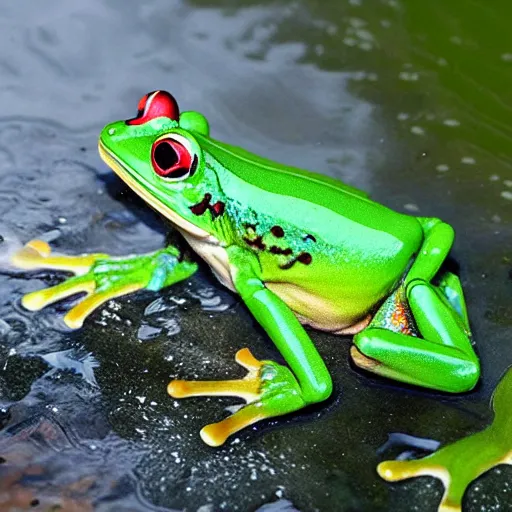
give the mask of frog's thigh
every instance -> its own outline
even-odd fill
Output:
[[[473,388],[479,377],[479,363],[460,317],[438,293],[432,285],[421,280],[417,280],[408,287],[407,299],[402,287],[393,294],[383,305],[368,328],[354,337],[355,346],[351,353],[356,365],[383,376],[404,382],[450,392],[463,392]]]

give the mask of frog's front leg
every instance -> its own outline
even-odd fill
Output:
[[[85,297],[64,316],[65,323],[71,328],[80,328],[86,317],[102,304],[109,300],[144,288],[155,291],[193,275],[197,268],[195,263],[181,260],[180,250],[171,246],[149,254],[125,257],[114,257],[104,254],[92,254],[73,256],[53,254],[49,245],[41,240],[33,240],[12,256],[12,263],[19,268],[27,270],[48,269],[71,272],[76,274],[62,283],[52,287],[29,293],[23,297],[22,303],[25,308],[34,311],[41,309],[50,304],[79,293],[86,293]]]
[[[245,427],[263,419],[283,415],[300,409],[310,404],[328,399],[332,391],[332,380],[324,363],[306,332],[288,306],[278,297],[264,286],[258,275],[257,268],[259,264],[253,254],[238,248],[229,248],[228,252],[233,272],[234,285],[250,311],[271,338],[293,371],[272,361],[257,361],[247,349],[237,352],[237,361],[249,370],[247,378],[233,381],[172,381],[168,387],[169,394],[176,398],[220,395],[241,397],[249,403],[231,416],[217,423],[204,427],[201,432],[202,439],[211,446],[220,446],[231,435]]]
[[[464,302],[455,276],[444,278],[438,288],[429,282],[438,271],[448,253],[453,241],[453,229],[437,219],[419,219],[423,226],[425,234],[424,242],[416,259],[401,286],[383,305],[368,328],[355,336],[351,354],[356,365],[378,374],[404,382],[450,392],[463,392],[472,389],[477,383],[480,371],[478,359],[473,350]],[[412,313],[412,319],[407,318],[408,312]]]

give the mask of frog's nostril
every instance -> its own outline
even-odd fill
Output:
[[[169,93],[165,91],[155,91],[145,95],[139,102],[137,115],[135,118],[125,121],[129,125],[140,125],[158,117],[166,117],[176,121],[179,121],[179,107],[174,97]]]

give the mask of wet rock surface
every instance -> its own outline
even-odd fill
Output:
[[[512,152],[510,124],[512,61],[508,32],[509,5],[437,1],[414,7],[398,1],[289,2],[213,1],[56,1],[50,6],[23,0],[5,6],[0,28],[0,256],[3,272],[0,276],[0,475],[1,505],[36,510],[160,510],[255,510],[271,501],[276,510],[327,511],[434,511],[442,493],[441,483],[427,477],[392,486],[379,479],[374,467],[386,458],[423,455],[434,445],[402,437],[380,450],[390,434],[404,433],[444,444],[481,429],[491,420],[488,404],[494,386],[512,361]],[[220,419],[235,402],[229,399],[172,400],[165,392],[171,378],[230,378],[244,375],[233,359],[237,350],[247,345],[258,358],[281,358],[238,299],[219,285],[205,266],[192,279],[156,294],[145,292],[111,302],[94,314],[79,331],[71,331],[60,321],[69,301],[32,314],[21,308],[22,294],[60,281],[54,273],[14,273],[7,267],[8,254],[30,238],[42,236],[63,253],[99,251],[118,255],[153,250],[164,244],[167,226],[106,168],[96,153],[97,134],[105,123],[133,115],[139,96],[158,87],[173,91],[183,109],[198,109],[209,118],[214,136],[277,160],[326,173],[368,191],[377,201],[416,215],[441,217],[454,226],[457,236],[450,264],[460,269],[484,378],[475,391],[463,396],[450,396],[404,386],[365,374],[349,364],[350,339],[310,331],[333,377],[336,391],[328,402],[279,420],[264,422],[239,434],[218,450],[203,445],[197,433],[204,424]],[[466,510],[512,510],[509,466],[487,473],[467,491]]]

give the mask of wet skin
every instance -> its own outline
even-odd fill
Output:
[[[155,91],[141,98],[136,118],[107,125],[100,134],[99,149],[102,158],[135,192],[173,224],[224,285],[237,293],[280,351],[289,367],[270,361],[257,361],[246,348],[239,351],[235,359],[249,371],[245,379],[232,381],[171,381],[168,393],[177,398],[201,395],[225,395],[243,397],[249,404],[222,421],[202,428],[202,440],[215,447],[223,443],[231,434],[262,419],[282,415],[328,398],[332,391],[332,381],[327,368],[302,325],[340,334],[355,334],[351,355],[356,365],[377,374],[411,384],[455,393],[471,390],[479,379],[479,362],[473,350],[467,313],[460,283],[455,274],[438,272],[453,243],[453,228],[438,219],[403,215],[370,200],[366,194],[330,178],[276,163],[210,138],[208,121],[198,112],[180,112],[175,99],[166,91]],[[73,271],[77,275],[55,287],[34,292],[23,297],[23,306],[34,311],[72,294],[85,292],[87,296],[65,315],[68,326],[78,328],[93,310],[108,300],[143,288],[157,290],[189,277],[198,269],[196,263],[184,259],[173,245],[151,254],[118,258],[97,254],[72,257],[52,254],[46,243],[35,239],[14,256],[13,262],[22,269],[45,268]]]

